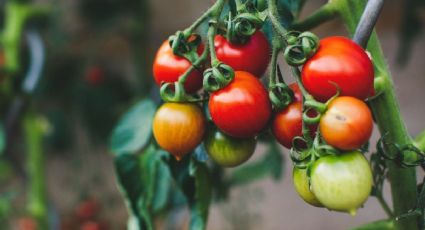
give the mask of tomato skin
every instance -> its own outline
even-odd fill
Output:
[[[243,163],[249,159],[253,154],[255,150],[256,146],[256,141],[254,137],[244,139],[232,137],[223,133],[217,129],[209,131],[204,141],[205,148],[209,156],[219,165],[225,167],[234,167]]]
[[[374,90],[373,86],[374,80],[374,71],[372,63],[366,52],[359,46],[348,38],[336,36],[321,39],[318,51],[304,64],[302,71],[302,82],[308,92],[314,96],[317,100],[326,101],[336,94],[337,90],[336,86],[330,83],[338,84],[341,96],[352,96],[361,99],[365,99],[373,94]]]
[[[179,78],[185,71],[191,67],[191,63],[185,58],[174,55],[173,51],[169,44],[167,39],[160,47],[156,54],[155,59],[153,65],[153,74],[155,81],[158,86],[165,82],[170,82],[168,83],[176,82]],[[202,87],[202,72],[198,70],[194,70],[188,77],[184,85],[186,92],[190,93],[194,93]],[[203,45],[198,46],[198,54],[202,53],[203,49]]]
[[[267,68],[268,64],[270,61],[271,55],[270,46],[264,33],[260,31],[256,31],[245,44],[233,44],[228,41],[224,36],[218,35],[215,37],[214,42],[217,58],[224,63],[232,67],[236,71],[245,71],[250,73],[258,77],[262,76]]]
[[[311,191],[307,175],[307,170],[305,169],[299,169],[295,167],[293,169],[293,181],[295,189],[300,197],[306,202],[311,205],[318,207],[323,207],[323,205],[317,199],[314,193]]]
[[[342,97],[338,97],[331,101],[326,112],[322,117],[319,123],[319,127],[323,138],[327,143],[337,148],[344,150],[351,150],[358,149],[368,141],[373,131],[373,119],[370,110],[366,104],[362,101],[353,97],[344,96]]]
[[[234,80],[225,87],[211,94],[208,105],[212,120],[221,131],[231,136],[239,138],[248,138],[257,135],[267,124],[270,118],[272,109],[267,90],[265,88],[257,78],[248,72],[240,71],[236,71]]]
[[[205,118],[201,110],[197,105],[189,103],[165,103],[156,112],[153,122],[153,133],[156,140],[160,147],[172,154],[179,161],[183,156],[191,151],[202,142],[205,130]]]
[[[349,152],[340,155],[329,155],[321,158],[314,163],[311,169],[311,189],[321,203],[327,208],[332,210],[348,212],[352,215],[355,215],[357,210],[368,198],[371,192],[373,183],[371,170],[369,163],[363,155],[357,151]]]
[[[292,142],[294,138],[298,136],[303,137],[302,130],[302,97],[303,97],[298,85],[295,83],[293,83],[288,86],[294,91],[294,101],[290,104],[284,109],[276,113],[273,119],[272,124],[272,132],[277,141],[282,145],[288,149],[292,148]],[[309,126],[310,129],[314,134],[317,128],[316,125]],[[316,113],[313,111],[309,111],[309,115],[315,116]]]

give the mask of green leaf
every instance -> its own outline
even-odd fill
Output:
[[[173,159],[169,161],[173,177],[185,196],[191,212],[190,224],[189,229],[192,230],[201,230],[206,229],[208,216],[209,207],[211,200],[212,193],[208,168],[205,163],[200,162],[195,159],[188,156],[178,162]]]
[[[283,167],[283,157],[280,151],[278,144],[274,141],[269,144],[270,146],[268,151],[263,158],[256,162],[246,165],[241,166],[235,170],[229,179],[229,183],[233,185],[241,185],[250,183],[254,181],[262,179],[270,175],[274,180],[278,180],[282,177]]]
[[[394,221],[392,220],[379,220],[374,222],[373,222],[354,228],[350,230],[390,230],[395,229]]]
[[[110,146],[111,151],[117,155],[129,153],[135,153],[146,147],[151,137],[151,132],[153,119],[156,107],[154,103],[150,99],[146,99],[139,102],[130,109],[120,120],[115,128],[112,133],[111,139]]]
[[[131,213],[132,219],[131,223],[132,229],[144,230],[147,229],[153,229],[148,227],[152,225],[152,220],[146,218],[146,216],[142,216],[142,214],[139,210],[139,200],[143,193],[144,188],[143,186],[143,182],[140,177],[141,169],[139,164],[138,157],[134,155],[122,154],[116,157],[115,161],[115,165],[118,183],[119,183],[121,192],[122,192],[126,200],[127,205]]]
[[[150,230],[154,228],[153,224],[153,220],[156,214],[157,214],[166,208],[170,200],[171,182],[171,175],[169,169],[164,160],[168,155],[165,151],[156,149],[152,143],[141,155],[129,154],[123,154],[116,156],[115,163],[117,174],[117,178],[122,192],[127,201],[128,208],[129,208],[131,217],[128,223],[128,229],[146,229]]]
[[[0,122],[0,154],[1,156],[4,151],[6,143],[6,139],[4,131],[4,128],[2,124]]]

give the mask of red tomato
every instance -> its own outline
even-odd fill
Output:
[[[304,65],[302,72],[302,80],[303,84],[309,93],[313,95],[318,100],[325,101],[335,95],[337,91],[335,84],[339,86],[341,96],[351,96],[361,99],[365,99],[373,94],[374,71],[372,63],[366,52],[362,48],[352,41],[346,38],[335,36],[322,39],[318,50]]]
[[[229,135],[234,137],[245,138],[256,136],[266,125],[271,115],[271,103],[268,96],[268,92],[258,79],[250,73],[242,71],[236,71],[234,80],[227,86],[211,94],[209,101],[209,110],[213,121],[220,130]]]
[[[95,199],[91,198],[89,199],[80,203],[77,207],[75,211],[76,216],[80,219],[85,220],[90,219],[97,215],[100,211],[101,208],[100,205]]]
[[[81,230],[106,230],[107,228],[104,224],[94,221],[90,221],[83,223],[81,227]]]
[[[17,222],[17,230],[36,230],[38,229],[36,220],[30,217],[21,217]]]
[[[278,142],[284,146],[289,149],[292,147],[292,140],[298,136],[302,136],[302,94],[297,83],[293,83],[288,86],[294,91],[294,101],[290,104],[284,109],[278,112],[274,117],[272,124],[272,132]],[[314,133],[318,126],[311,126],[309,127]],[[313,111],[311,111],[311,115],[314,116],[316,113]],[[310,115],[310,112],[308,114]]]
[[[219,60],[232,67],[236,71],[245,71],[250,73],[260,78],[264,73],[267,67],[270,60],[270,55],[271,53],[269,44],[266,37],[261,31],[256,31],[246,43],[242,44],[232,44],[224,37],[220,35],[216,36],[214,41],[216,53]]]
[[[85,77],[86,82],[90,85],[92,86],[96,86],[100,84],[104,79],[104,72],[101,67],[95,66],[91,66],[87,71]]]
[[[337,148],[344,150],[352,150],[357,149],[366,143],[372,134],[373,124],[372,115],[367,105],[362,101],[353,97],[344,96],[342,97],[338,97],[331,101],[326,112],[321,119],[319,124],[320,130],[324,140],[329,144]]]
[[[161,46],[157,52],[154,62],[153,67],[153,74],[155,81],[158,86],[165,82],[170,82],[168,83],[176,82],[179,78],[185,71],[191,67],[191,63],[185,58],[174,55],[167,39]],[[202,87],[202,74],[199,70],[195,70],[187,77],[185,84],[185,90],[189,93],[194,93]],[[198,46],[198,54],[202,53],[203,49],[203,45]]]

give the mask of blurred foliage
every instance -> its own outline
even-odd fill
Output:
[[[425,5],[425,1],[421,0],[403,0],[404,10],[402,22],[400,26],[399,41],[399,48],[397,58],[398,63],[402,66],[405,66],[408,62],[415,40],[417,40],[419,36],[423,30],[423,12]]]

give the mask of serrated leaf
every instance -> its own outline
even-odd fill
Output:
[[[129,153],[135,153],[146,147],[151,137],[151,132],[153,119],[155,112],[156,106],[152,101],[148,99],[144,99],[136,104],[122,117],[113,131],[111,136],[110,147],[111,151],[117,155]]]

